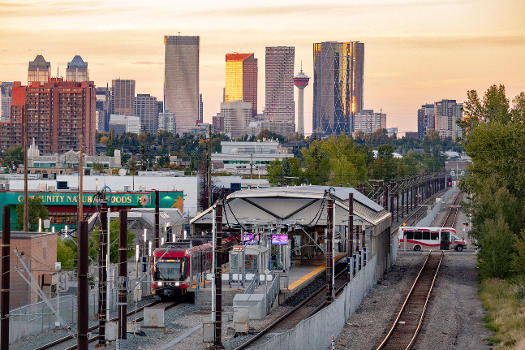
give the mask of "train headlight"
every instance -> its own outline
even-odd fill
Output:
[[[175,286],[178,287],[180,286],[180,282],[176,281],[178,282],[175,282]]]
[[[163,282],[161,281],[159,281],[158,284],[159,287],[162,287],[163,286]]]

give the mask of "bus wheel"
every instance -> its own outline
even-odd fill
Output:
[[[462,252],[463,250],[463,246],[462,245],[458,245],[455,250],[459,252]]]
[[[420,251],[421,250],[421,246],[417,245],[416,246],[415,245],[413,249],[415,250],[413,251]]]

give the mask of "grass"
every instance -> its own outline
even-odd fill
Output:
[[[487,312],[485,317],[486,327],[494,331],[494,335],[488,340],[495,350],[498,349],[508,350],[513,349],[525,349],[525,293],[523,280],[519,282],[494,278],[487,278],[481,282],[480,289],[480,297]]]

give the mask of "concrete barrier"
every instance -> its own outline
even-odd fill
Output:
[[[262,350],[273,350],[277,349],[284,350],[312,350],[325,349],[329,347],[332,335],[337,337],[344,327],[346,322],[350,316],[359,306],[361,302],[368,292],[376,283],[375,275],[376,261],[375,256],[368,260],[367,264],[364,268],[360,270],[334,302],[322,310],[310,317],[302,321],[294,328],[279,334],[275,334],[265,343],[253,347],[253,349]],[[347,347],[352,348],[350,343]]]

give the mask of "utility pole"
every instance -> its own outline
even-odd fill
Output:
[[[208,144],[207,161],[207,178],[208,200],[208,207],[211,207],[212,205],[213,190],[212,189],[212,164],[211,160],[212,148],[212,127],[210,123],[209,128]]]
[[[79,147],[80,151],[79,156],[79,181],[78,202],[78,226],[83,219],[83,130],[81,131],[79,142]]]
[[[389,193],[390,199],[390,210],[392,222],[394,221],[394,181],[392,180],[390,180],[390,189]]]
[[[154,236],[153,243],[154,249],[160,248],[159,247],[159,233],[160,223],[159,225],[160,215],[159,206],[160,206],[159,202],[160,202],[159,190],[155,190],[155,206],[154,227]]]
[[[89,315],[88,298],[88,226],[87,221],[83,220],[80,222],[78,238],[78,282],[77,305],[77,348],[80,350],[88,350],[88,319]]]
[[[220,201],[216,205],[216,222],[217,226],[216,231],[215,252],[216,256],[215,277],[215,305],[216,309],[215,314],[215,321],[214,325],[215,329],[214,340],[214,347],[217,349],[223,349],[224,347],[222,343],[222,228],[222,216],[223,207]]]
[[[107,199],[104,198],[100,203],[100,224],[101,222],[99,237],[99,255],[98,259],[99,271],[98,306],[99,330],[98,346],[101,347],[105,345],[105,334],[106,312],[106,290],[107,286],[106,259],[106,252],[107,246],[106,237],[108,228],[107,223],[108,212],[107,203]]]
[[[2,260],[2,275],[0,279],[1,283],[0,290],[0,343],[0,349],[5,350],[9,350],[9,320],[10,298],[10,206],[3,206],[3,220],[1,248]]]
[[[351,275],[351,270],[353,250],[353,194],[351,191],[349,194],[349,199],[348,226],[347,249],[348,279],[350,279]]]
[[[326,240],[326,281],[327,289],[326,294],[327,302],[330,303],[334,300],[334,290],[332,274],[333,270],[333,259],[332,261],[333,253],[332,249],[333,241],[333,213],[334,201],[330,194],[330,197],[327,201],[327,217]]]
[[[117,349],[121,349],[121,341],[127,339],[127,210],[122,208],[119,212],[120,225],[119,242],[119,250],[118,254],[119,260],[118,270],[119,274],[118,309],[118,332]]]
[[[27,157],[28,157],[27,151],[28,143],[28,133],[27,118],[27,114],[24,107],[23,114],[23,144],[24,166],[24,196],[23,219],[23,228],[24,232],[29,232],[28,221],[28,161]]]

